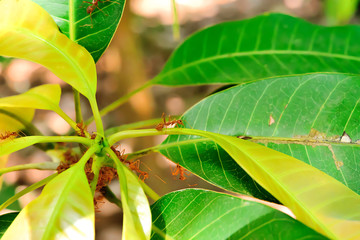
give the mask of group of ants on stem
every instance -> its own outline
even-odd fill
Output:
[[[144,181],[149,178],[148,172],[140,170],[140,160],[130,161],[127,160],[127,156],[125,153],[125,149],[118,151],[115,146],[111,146],[112,151],[114,152],[120,161],[126,165],[131,170],[136,172],[140,180]],[[96,187],[96,192],[102,193],[103,188],[107,186],[117,175],[115,168],[104,166],[100,168],[98,181]],[[68,169],[74,164],[79,161],[79,157],[75,154],[71,151],[73,150],[69,149],[63,153],[63,158],[56,170],[60,173]],[[165,128],[172,126],[184,125],[183,120],[171,119],[170,114],[167,121],[166,119],[165,112],[162,115],[162,121],[154,128],[159,131]],[[175,169],[171,169],[172,176],[175,176],[179,175],[179,180],[184,180],[186,179],[185,175],[189,175],[186,169],[177,164]],[[20,137],[19,132],[13,132],[7,131],[7,132],[0,134],[0,140],[2,141],[14,139]],[[88,179],[89,183],[93,180],[94,174],[92,171],[92,166],[93,160],[91,157],[85,166],[85,172]],[[76,132],[78,136],[86,137],[87,127],[82,122],[77,124],[78,129]],[[94,198],[94,202],[97,203],[103,196]],[[90,137],[93,139],[97,136],[93,133]],[[160,180],[164,182],[161,178],[156,175]],[[152,170],[147,167],[150,171]]]

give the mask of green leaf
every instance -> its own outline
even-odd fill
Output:
[[[244,136],[251,137],[253,141],[262,143],[269,147],[299,159],[323,171],[344,184],[360,195],[360,171],[358,167],[360,163],[360,146],[358,142],[360,135],[358,129],[360,114],[360,77],[342,74],[312,74],[300,76],[277,78],[252,83],[235,87],[208,97],[190,109],[183,117],[185,125],[198,129],[234,136]],[[242,170],[235,166],[230,156],[207,139],[202,139],[192,136],[170,136],[166,141],[161,152],[174,161],[207,180],[230,190],[234,191],[230,184],[226,184],[227,178],[233,186],[236,178],[244,184],[253,182],[247,175],[234,175]],[[344,131],[352,138],[351,142],[340,141]],[[270,116],[275,122],[269,126]],[[179,146],[173,147],[175,142],[181,143]]]
[[[22,137],[14,139],[7,139],[1,142],[0,143],[0,156],[3,156],[17,151],[38,143],[60,142],[75,142],[83,144],[89,146],[93,143],[93,140],[87,138],[74,136],[29,136],[25,137]]]
[[[166,195],[152,205],[151,209],[153,214],[153,228],[152,239],[222,239],[287,239],[291,240],[296,239],[327,239],[313,230],[285,214],[279,211],[259,203],[241,199],[224,194],[198,189],[188,189],[180,191],[174,192]]]
[[[81,93],[88,98],[94,98],[96,90],[96,73],[94,61],[89,53],[84,48],[70,40],[64,35],[60,33],[56,24],[49,14],[38,5],[29,0],[2,0],[0,3],[0,55],[8,56],[26,59],[40,64],[46,67],[63,80],[70,84]]]
[[[7,229],[16,217],[18,214],[18,212],[14,212],[10,213],[4,214],[0,216],[0,238],[1,238]]]
[[[11,197],[15,195],[15,186],[13,185],[9,185],[4,182],[2,185],[2,187],[0,193],[0,205],[2,204]],[[15,202],[7,207],[7,209],[18,211],[22,210],[21,209],[20,205],[18,201],[15,201]]]
[[[358,42],[360,35],[360,26],[330,27],[317,26],[300,19],[280,14],[266,14],[251,19],[222,23],[198,32],[187,39],[172,55],[161,72],[153,79],[152,83],[172,86],[177,85],[211,84],[222,83],[242,83],[270,77],[299,74],[314,72],[335,72],[359,74],[360,48]]]
[[[87,13],[87,8],[93,4],[87,3],[93,0],[83,1],[46,0],[32,0],[44,8],[53,18],[62,32],[72,40],[86,48],[92,56],[96,63],[110,43],[115,33],[121,19],[125,4],[125,0],[98,1],[98,8],[95,8],[91,15]]]
[[[118,161],[118,159],[112,150],[108,149],[106,150],[112,157],[114,159],[119,177],[119,181],[121,190],[121,199],[124,217],[123,226],[123,232],[122,239],[125,240],[130,239],[137,240],[150,239],[151,229],[151,215],[150,206],[146,196],[139,182],[139,179],[127,168],[123,164]]]
[[[35,113],[35,109],[25,108],[15,108],[1,107],[0,110],[0,134],[6,134],[6,132],[14,132],[26,128],[28,123],[30,123],[33,119]]]
[[[298,220],[317,231],[332,239],[355,239],[360,237],[360,196],[333,178],[319,170],[303,162],[292,157],[265,147],[261,145],[234,137],[199,130],[182,128],[167,129],[162,131],[167,134],[195,135],[211,139],[221,146],[252,178],[278,199],[279,201],[292,210]]]
[[[94,209],[93,198],[84,170],[84,160],[64,172],[60,174],[48,183],[43,190],[40,196],[25,207],[20,213],[5,233],[2,240],[25,239],[87,239],[94,239],[95,232],[94,229]]]
[[[31,89],[23,94],[2,98],[0,98],[0,108],[6,107],[9,108],[31,108],[48,110],[52,110],[56,112],[61,111],[59,105],[61,93],[61,87],[57,84],[46,84]]]

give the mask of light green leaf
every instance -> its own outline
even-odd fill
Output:
[[[6,132],[14,132],[26,128],[28,123],[31,123],[35,113],[35,109],[23,108],[9,108],[1,107],[0,112],[0,134],[6,134]]]
[[[96,63],[110,43],[116,31],[122,16],[123,11],[125,4],[125,0],[98,1],[98,8],[95,8],[91,15],[87,13],[87,8],[92,5],[90,0],[86,2],[82,1],[47,0],[46,0],[32,0],[44,8],[53,18],[62,32],[72,40],[86,48],[90,53]]]
[[[22,137],[14,139],[7,139],[1,142],[0,143],[0,156],[1,156],[12,153],[38,143],[60,142],[75,142],[90,146],[93,142],[92,140],[87,138],[75,136],[28,136],[26,137]]]
[[[70,84],[81,93],[88,98],[94,98],[96,90],[96,72],[94,62],[90,55],[84,48],[70,40],[64,35],[60,33],[56,24],[49,14],[38,5],[29,0],[2,0],[0,3],[0,55],[8,56],[26,59],[40,64],[46,67],[63,80]]]
[[[48,110],[52,110],[56,112],[60,110],[59,105],[61,93],[61,89],[59,85],[55,84],[46,84],[31,89],[25,93],[13,96],[6,97],[4,98],[0,98],[0,108],[6,107],[9,108],[31,108]]]
[[[161,72],[153,79],[152,83],[172,86],[179,85],[191,85],[225,83],[242,83],[277,76],[284,76],[314,72],[335,72],[359,74],[360,48],[358,41],[360,37],[360,26],[326,27],[311,24],[301,19],[279,14],[265,14],[253,18],[240,21],[222,23],[198,32],[187,39],[172,55]]]
[[[296,216],[298,220],[317,231],[332,239],[355,239],[360,237],[360,196],[338,181],[321,171],[303,162],[292,157],[265,147],[261,145],[234,137],[192,129],[177,128],[163,130],[167,134],[172,134],[195,135],[211,139],[221,146],[250,176],[286,206],[289,207]]]
[[[290,240],[297,239],[327,239],[313,230],[285,214],[279,211],[259,203],[248,201],[224,194],[198,189],[187,189],[181,191],[173,192],[164,196],[152,205],[151,209],[153,214],[153,231],[151,239],[195,239],[199,240],[204,239],[212,239],[217,240],[224,239],[265,239],[269,240],[286,239]]]
[[[24,239],[70,239],[83,239],[85,240],[94,239],[95,232],[94,227],[94,210],[93,197],[84,170],[84,161],[80,160],[76,165],[60,174],[48,183],[43,190],[40,196],[25,207],[20,213],[5,233],[2,240]],[[93,154],[90,151],[89,155]]]
[[[123,228],[123,232],[122,239],[125,240],[130,239],[135,240],[150,239],[152,221],[151,223],[151,215],[150,206],[146,196],[139,182],[139,180],[131,171],[118,161],[118,159],[114,153],[111,149],[107,149],[107,151],[112,157],[114,159],[119,177],[119,179],[121,190],[121,198],[123,210],[124,217]]]
[[[183,115],[185,125],[198,129],[234,136],[246,136],[269,147],[299,159],[323,171],[344,184],[360,195],[360,146],[358,142],[360,135],[358,129],[360,114],[360,77],[351,75],[327,73],[269,79],[235,87],[213,95],[198,103]],[[161,152],[169,158],[205,179],[232,191],[239,191],[237,185],[250,185],[252,181],[223,150],[207,139],[202,139],[192,136],[170,136],[163,145]],[[344,131],[353,139],[348,142],[340,139]],[[256,189],[250,189],[251,194],[256,194]],[[274,122],[269,124],[270,117]],[[176,142],[180,146],[173,146]]]

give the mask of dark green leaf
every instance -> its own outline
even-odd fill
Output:
[[[234,136],[242,136],[251,137],[253,141],[262,143],[269,147],[297,158],[325,172],[344,184],[357,193],[360,194],[360,156],[359,133],[358,128],[360,121],[360,77],[341,74],[332,74],[314,74],[270,79],[234,87],[208,97],[190,109],[183,117],[185,124],[194,128]],[[233,191],[238,181],[252,182],[248,176],[234,175],[242,171],[224,151],[218,148],[212,141],[191,136],[170,136],[166,141],[161,152],[174,161],[207,180]],[[350,142],[345,142],[345,137],[341,137],[344,131],[350,136]],[[179,146],[173,147],[167,144],[179,142]],[[269,122],[271,117],[275,121],[270,126]]]
[[[90,53],[96,63],[110,43],[117,28],[120,21],[125,4],[125,0],[108,0],[98,1],[98,5],[92,13],[91,15],[87,13],[87,8],[93,4],[91,4],[92,0],[85,1],[51,0],[32,0],[47,10],[54,19],[62,32],[72,40],[85,47]]]
[[[198,32],[185,41],[173,54],[166,64],[161,73],[152,80],[153,84],[172,85],[182,85],[228,83],[242,83],[270,77],[299,74],[314,72],[335,72],[359,74],[360,48],[358,41],[360,37],[360,26],[331,27],[331,28],[314,25],[300,19],[280,14],[266,14],[251,19],[222,23]]]
[[[0,191],[0,205],[10,198],[11,197],[15,195],[15,186],[9,185],[4,182],[3,181],[3,185]],[[7,207],[7,209],[15,210],[16,211],[20,211],[21,209],[20,205],[18,201],[15,201],[14,203]],[[1,223],[0,225],[1,227]]]
[[[14,220],[18,214],[18,212],[11,212],[13,213],[9,213],[1,215],[0,216],[0,238],[1,238],[7,229],[11,224]]]
[[[188,189],[181,191],[173,192],[166,195],[152,205],[153,223],[153,230],[152,239],[210,239],[214,240],[223,239],[311,239],[326,239],[326,238],[294,219],[279,211],[259,203],[248,201],[224,194],[198,189]]]

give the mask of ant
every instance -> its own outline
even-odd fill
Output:
[[[10,139],[15,138],[20,135],[16,132],[11,132],[7,131],[3,134],[0,134],[0,140],[4,140],[9,138]]]
[[[161,119],[162,117],[163,122],[159,123],[155,128],[156,130],[160,131],[165,127],[170,126],[176,124],[185,126],[184,125],[184,124],[182,120],[175,120],[177,119],[171,120],[171,116],[169,114],[169,119],[167,122],[166,119],[165,113],[163,113]]]
[[[135,171],[139,174],[139,179],[143,181],[149,178],[149,174],[147,172],[143,171],[140,170],[140,160],[133,161],[133,162],[125,160],[127,159],[127,155],[125,155],[125,149],[121,150],[122,151],[117,150],[113,145],[111,148],[121,162],[128,164],[129,169]]]
[[[179,178],[179,180],[184,180],[187,178],[184,176],[185,174],[189,176],[191,174],[189,173],[188,173],[186,169],[182,167],[178,164],[177,164],[175,169],[173,170],[171,170],[173,176],[180,175]]]
[[[83,2],[91,4],[91,5],[86,8],[86,13],[90,15],[90,18],[92,26],[93,27],[92,17],[92,13],[94,12],[96,8],[98,9],[106,15],[102,10],[102,9],[99,8],[99,2],[101,3],[108,2],[112,2],[120,5],[120,3],[108,0],[104,1],[105,0],[92,0],[91,2],[89,1],[83,1]]]
[[[139,173],[139,179],[142,181],[147,180],[145,179],[149,178],[149,174],[147,172],[143,171],[140,170],[140,160],[138,160],[131,162],[127,161],[125,162],[129,164],[128,168],[129,167],[132,170],[137,171],[135,172]]]

